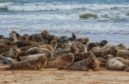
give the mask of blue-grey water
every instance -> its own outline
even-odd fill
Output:
[[[29,33],[29,34],[41,32],[43,29],[48,30],[52,33],[58,35],[67,35],[67,36],[71,35],[71,32],[75,32],[78,36],[83,37],[89,37],[94,41],[99,41],[103,39],[105,39],[111,42],[112,43],[123,43],[129,46],[129,16],[127,16],[127,13],[129,13],[129,0],[0,0],[0,34],[2,34],[6,36],[8,36],[9,32],[13,30],[14,30],[20,33],[20,34]],[[90,13],[95,14],[99,17],[96,19],[91,19],[83,20],[79,18],[79,15],[85,13]],[[103,17],[106,16],[108,17]]]

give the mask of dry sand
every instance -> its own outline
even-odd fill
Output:
[[[62,70],[50,69],[46,69],[39,71],[34,71],[30,70],[26,71],[22,70],[14,70],[16,71],[10,70],[4,70],[5,67],[8,67],[6,66],[0,66],[0,84],[129,84],[129,72],[112,71],[104,70],[96,72],[90,71],[89,72],[83,71],[72,71]]]

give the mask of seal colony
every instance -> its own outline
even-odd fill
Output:
[[[11,70],[41,70],[47,68],[56,68],[60,70],[70,70],[83,71],[87,71],[91,70],[96,71],[102,70],[102,68],[109,69],[107,70],[125,71],[129,71],[129,48],[128,48],[123,44],[114,45],[110,44],[107,40],[103,40],[99,42],[91,42],[89,38],[88,37],[84,38],[77,38],[77,36],[73,32],[71,37],[64,36],[60,36],[60,37],[50,34],[47,30],[45,30],[40,33],[29,35],[27,34],[21,35],[14,31],[12,31],[9,35],[9,37],[5,37],[1,35],[0,36],[0,64],[5,64],[9,65],[8,69]]]

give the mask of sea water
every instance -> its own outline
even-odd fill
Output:
[[[65,35],[70,36],[72,32],[76,33],[78,37],[88,37],[93,41],[100,41],[104,39],[108,40],[109,41],[114,44],[123,43],[129,46],[129,16],[127,16],[127,13],[129,13],[129,0],[0,0],[0,34],[7,36],[12,30],[14,30],[21,34],[27,33],[31,34],[36,33],[38,33],[44,30],[48,30],[49,31],[53,34],[60,36],[61,35]],[[94,14],[98,16],[98,18],[94,19],[93,18],[89,19],[80,19],[80,15],[85,13],[90,13]]]

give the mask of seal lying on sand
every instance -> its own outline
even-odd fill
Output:
[[[56,40],[52,40],[51,43],[51,44],[40,45],[38,46],[42,52],[43,51],[45,50],[50,52],[51,53],[51,57],[53,57],[54,52],[57,47],[57,41]]]
[[[41,32],[41,34],[43,38],[44,40],[45,38],[45,43],[51,43],[51,41],[57,39],[58,41],[58,37],[49,33],[47,30],[43,30],[45,31]]]
[[[47,62],[47,58],[45,57],[41,57],[43,56],[40,57],[36,59],[29,59],[22,61],[13,63],[10,65],[10,69],[17,70],[40,70],[45,66]]]
[[[111,56],[113,55],[108,55],[107,64],[107,69],[112,70],[122,71],[126,69],[126,68],[129,66],[125,64],[121,61],[125,61],[121,58]]]
[[[7,57],[0,55],[0,60],[2,64],[11,64],[17,62],[17,61],[9,57]]]
[[[119,49],[126,49],[126,46],[123,44],[121,43],[116,46],[118,50]]]
[[[87,51],[87,46],[86,45],[79,42],[72,42],[71,48],[71,52],[76,53],[74,54],[81,53],[86,53]]]
[[[94,47],[92,50],[94,54],[98,57],[103,57],[109,54],[113,54],[111,55],[116,56],[117,50],[117,48],[116,47],[109,44],[104,45],[106,46],[100,47]]]
[[[89,53],[89,57],[85,59],[75,62],[63,67],[60,67],[59,69],[72,70],[85,71],[89,71],[87,70],[91,69],[95,71],[99,71],[100,70],[100,66],[99,61],[94,55],[92,52],[87,52]]]
[[[123,58],[128,59],[129,59],[129,50],[125,49],[120,50],[122,49],[117,49],[117,51],[116,55]]]
[[[49,58],[49,54],[45,53],[41,53],[43,54],[35,54],[24,56],[20,56],[20,60],[27,60],[32,59],[36,59],[42,56],[42,57],[46,57]]]
[[[11,41],[13,42],[17,42],[19,40],[20,36],[17,32],[13,31],[9,34],[9,36]]]
[[[63,55],[59,56],[58,56],[49,60],[48,61],[45,67],[46,68],[58,68],[71,64],[74,60],[74,54],[70,53],[66,54]]]

